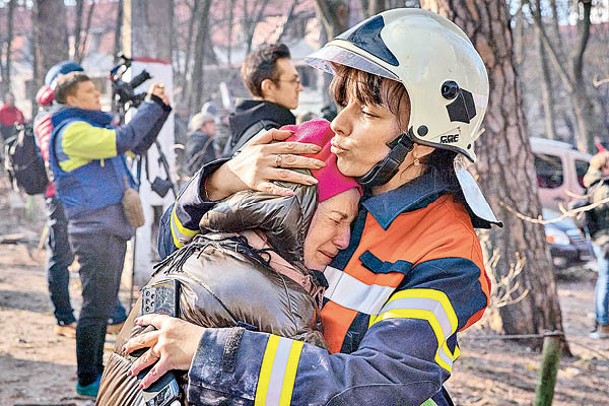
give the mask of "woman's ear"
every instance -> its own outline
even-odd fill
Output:
[[[416,159],[420,160],[425,157],[432,153],[435,149],[434,147],[424,145],[415,143],[412,151],[412,155],[414,159]]]

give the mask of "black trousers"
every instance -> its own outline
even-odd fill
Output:
[[[103,372],[103,353],[106,331],[107,321],[112,312],[119,289],[126,250],[126,240],[107,233],[87,234],[70,234],[70,242],[80,265],[80,278],[82,286],[82,297],[83,301],[77,324],[76,337],[77,367],[77,374],[80,385],[88,385],[97,379]]]

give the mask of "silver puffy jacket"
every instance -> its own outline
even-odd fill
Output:
[[[219,204],[202,218],[200,225],[201,233],[187,245],[155,266],[153,274],[120,333],[103,375],[97,405],[144,405],[142,394],[137,387],[138,381],[126,374],[132,362],[119,352],[125,341],[137,334],[140,330],[132,321],[144,312],[176,313],[180,318],[205,327],[231,327],[238,326],[297,339],[324,347],[324,342],[319,327],[319,314],[325,281],[321,273],[307,270],[304,265],[304,240],[316,207],[316,187],[282,183],[296,192],[296,196],[282,197],[256,192],[243,192],[236,194]],[[255,233],[267,241],[266,248],[255,249],[247,241]],[[274,269],[273,260],[277,255],[290,264],[288,268]],[[177,378],[183,387],[188,381],[185,374]]]

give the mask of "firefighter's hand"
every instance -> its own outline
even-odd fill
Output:
[[[204,328],[177,318],[161,315],[151,314],[139,317],[135,322],[138,326],[153,326],[157,329],[136,336],[127,341],[122,349],[125,355],[142,348],[148,348],[133,364],[128,373],[131,376],[136,376],[141,371],[149,366],[154,365],[141,381],[140,388],[144,390],[170,370],[188,370],[196,353]]]
[[[301,156],[301,154],[310,154],[318,152],[322,149],[314,144],[294,142],[274,142],[283,141],[293,135],[291,131],[272,129],[253,138],[229,161],[216,170],[208,179],[205,186],[205,195],[212,201],[220,200],[242,190],[256,190],[280,196],[294,196],[294,191],[279,186],[270,182],[275,180],[308,185],[312,185],[318,183],[314,177],[290,170],[290,168],[311,169],[319,169],[326,165],[323,161],[313,158]]]
[[[162,83],[154,83],[149,89],[147,95],[147,99],[149,100],[150,99],[152,95],[159,97],[163,102],[165,105],[169,105],[170,103],[168,95],[165,92],[165,85]]]

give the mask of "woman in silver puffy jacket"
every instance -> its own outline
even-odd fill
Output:
[[[285,127],[295,133],[290,140],[317,144],[322,150],[312,156],[326,162],[325,167],[311,171],[319,184],[307,186],[289,183],[279,185],[292,189],[294,195],[284,197],[253,191],[239,192],[218,205],[200,220],[200,233],[187,245],[155,266],[153,274],[120,333],[103,375],[97,400],[97,405],[144,405],[137,378],[127,374],[134,358],[120,352],[124,342],[141,332],[134,324],[135,318],[144,313],[165,313],[205,327],[228,327],[241,326],[251,330],[268,332],[325,347],[319,327],[319,312],[326,282],[322,272],[338,252],[349,244],[350,224],[356,215],[361,191],[356,181],[341,174],[336,167],[336,156],[330,152],[330,140],[334,135],[326,120],[316,120],[302,125]],[[155,357],[149,349],[143,356]],[[178,377],[178,382],[185,383],[186,379]]]

